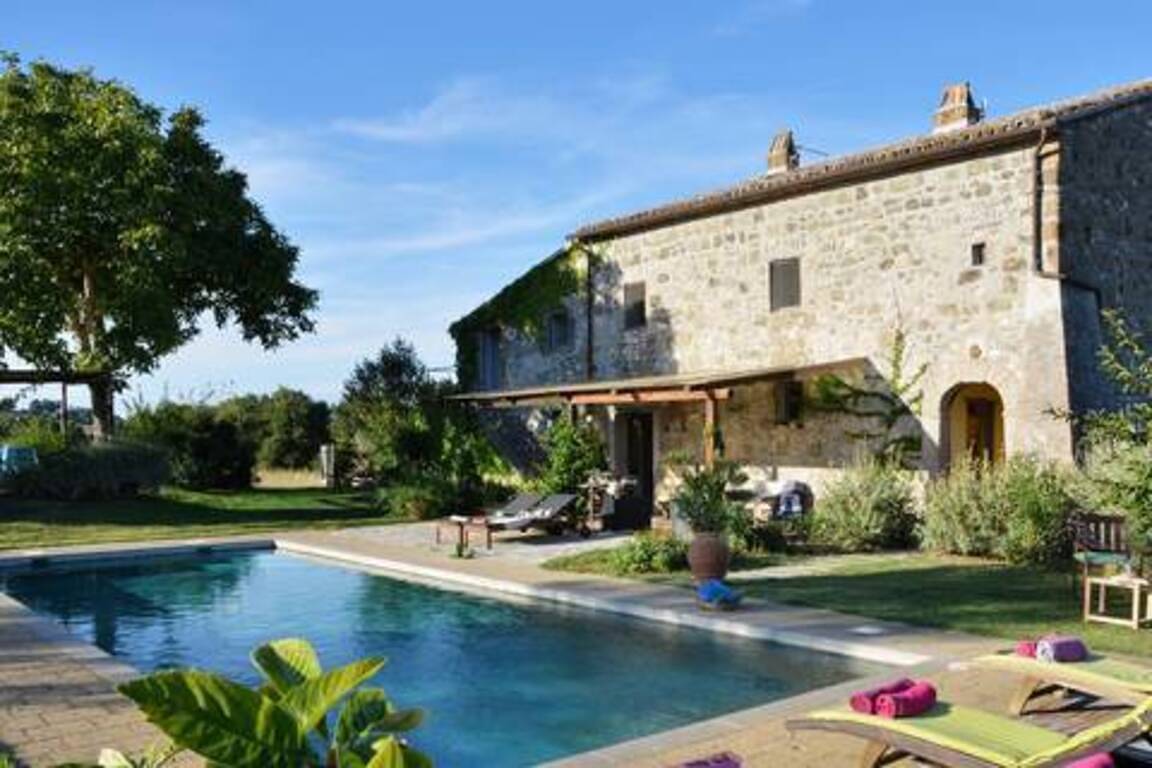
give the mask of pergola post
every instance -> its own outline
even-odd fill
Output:
[[[710,389],[704,401],[704,462],[706,467],[711,468],[715,465],[717,447],[716,442],[717,416],[716,399]]]
[[[61,401],[59,417],[60,430],[62,435],[67,439],[69,422],[68,411],[68,386],[67,382],[61,382]]]

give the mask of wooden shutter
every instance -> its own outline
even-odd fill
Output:
[[[773,311],[784,308],[799,305],[801,300],[800,275],[800,269],[799,258],[773,260],[770,264],[770,309]]]

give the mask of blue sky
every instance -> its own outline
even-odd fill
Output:
[[[192,3],[7,0],[0,35],[0,47],[122,80],[162,106],[196,105],[207,115],[209,136],[250,178],[252,193],[302,250],[301,276],[322,292],[318,333],[272,354],[244,345],[231,334],[208,331],[150,376],[134,380],[135,392],[151,398],[270,390],[281,383],[334,399],[352,365],[398,334],[410,338],[430,365],[449,365],[454,357],[446,325],[555,248],[579,224],[724,185],[761,172],[772,134],[790,126],[802,145],[837,155],[925,131],[943,84],[968,79],[994,115],[1152,74],[1147,53],[1152,7],[1142,2],[839,2],[816,0],[501,2],[251,2],[204,0]]]

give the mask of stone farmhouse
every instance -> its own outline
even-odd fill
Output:
[[[665,494],[670,454],[710,461],[720,453],[765,479],[799,479],[816,485],[857,456],[870,418],[849,410],[810,407],[820,379],[834,375],[860,389],[893,392],[891,357],[897,332],[904,336],[907,377],[924,368],[896,429],[920,444],[911,457],[926,472],[940,472],[963,456],[996,462],[1017,452],[1071,461],[1077,447],[1073,428],[1051,412],[1103,407],[1117,398],[1098,368],[1102,308],[1118,307],[1137,328],[1152,329],[1152,81],[1142,81],[995,119],[985,119],[966,83],[945,88],[930,133],[856,154],[802,166],[791,132],[782,132],[772,143],[766,172],[736,186],[581,227],[562,248],[452,327],[465,399],[522,415],[557,406],[576,410],[602,428],[615,471],[636,476],[649,500]]]

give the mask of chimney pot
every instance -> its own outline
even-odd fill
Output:
[[[983,118],[983,110],[977,106],[969,83],[965,82],[947,86],[944,90],[939,106],[934,115],[934,133],[940,133],[967,127],[980,122]]]
[[[768,164],[769,173],[779,173],[794,170],[799,166],[799,153],[795,143],[792,131],[786,129],[776,134],[769,149]]]

